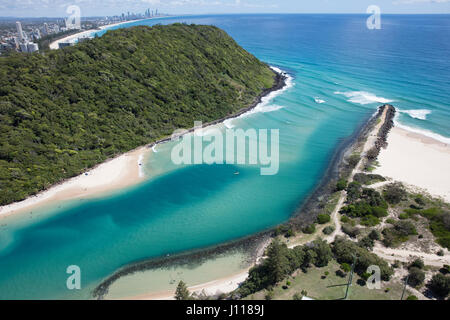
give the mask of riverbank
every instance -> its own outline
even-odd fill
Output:
[[[388,135],[388,147],[381,150],[378,160],[379,165],[374,171],[374,173],[426,190],[433,196],[438,197],[442,197],[445,201],[450,202],[450,145],[426,136],[397,127],[394,127]]]
[[[105,162],[80,175],[65,181],[25,200],[0,207],[0,219],[17,213],[21,213],[33,210],[37,207],[62,201],[85,198],[91,198],[103,194],[131,186],[143,181],[142,163],[151,152],[151,148],[141,147],[137,149]]]
[[[83,198],[87,198],[114,191],[140,183],[143,179],[142,167],[144,158],[148,156],[156,145],[171,141],[171,137],[167,137],[148,145],[129,152],[100,164],[87,172],[73,178],[66,180],[22,201],[0,207],[0,219],[12,214],[30,211],[37,207],[61,201]],[[282,90],[286,85],[287,74],[272,67],[274,74],[274,85],[270,88],[264,90],[257,96],[252,104],[234,113],[220,119],[205,124],[204,128],[224,122],[226,120],[238,117],[252,110],[262,102],[263,98],[276,91]],[[196,129],[193,127],[185,132],[185,134],[193,132]]]
[[[309,210],[311,206],[316,206],[318,201],[316,197],[320,198],[327,195],[328,189],[322,185],[329,185],[334,179],[334,175],[330,172],[334,172],[337,174],[346,168],[345,161],[345,157],[356,149],[365,145],[367,137],[374,134],[373,131],[378,129],[384,122],[386,112],[385,108],[381,110],[369,119],[346,141],[337,148],[330,164],[329,168],[326,172],[330,175],[320,183],[314,194],[308,201],[312,204],[303,208],[306,212],[311,213]],[[151,262],[152,260],[134,265],[129,266],[119,271],[106,280],[94,290],[94,296],[101,299],[107,299],[112,298],[108,296],[109,288],[114,286],[116,282],[139,273],[141,281],[146,278],[142,275],[146,272],[171,265],[178,264],[178,259],[182,261],[190,260],[194,261],[198,259],[195,255],[199,255],[204,259],[213,259],[214,254],[222,250],[221,246],[209,249],[202,254],[201,252],[187,253],[183,256],[177,258],[176,255],[165,260]],[[248,277],[248,272],[250,268],[246,267],[239,272],[229,276],[210,281],[206,280],[204,283],[193,285],[188,282],[190,292],[198,294],[203,293],[212,296],[217,296],[221,293],[229,293],[237,289],[242,282]],[[231,248],[242,246],[246,247],[246,251],[253,255],[252,266],[258,263],[264,255],[265,248],[270,244],[273,228],[257,235],[236,241],[224,246]],[[175,290],[161,290],[159,291],[150,291],[145,294],[130,295],[123,299],[140,300],[169,300],[173,299]],[[377,123],[378,118],[382,120]]]

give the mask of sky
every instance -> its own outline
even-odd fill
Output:
[[[376,5],[380,7],[382,13],[402,13],[407,14],[430,13],[443,13],[450,14],[450,0],[0,0],[0,16],[31,17],[60,17],[67,16],[66,10],[71,5],[76,5],[80,7],[82,16],[94,16],[117,15],[127,11],[142,13],[148,8],[155,9],[168,14],[198,14],[221,13],[365,13],[369,5]]]

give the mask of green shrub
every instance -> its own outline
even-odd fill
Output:
[[[387,220],[386,218],[386,223],[394,225],[396,221],[392,218],[388,218]]]
[[[331,218],[330,215],[326,214],[319,214],[317,218],[317,223],[321,224],[325,224],[329,222],[330,222]]]
[[[410,267],[409,269],[409,273],[408,284],[414,287],[416,287],[422,284],[424,284],[423,283],[425,279],[425,273],[420,269],[416,267]]]
[[[361,159],[361,156],[358,154],[352,154],[347,160],[349,165],[351,168],[355,168],[357,164],[358,164]]]
[[[354,257],[357,257],[355,267],[355,272],[361,275],[367,271],[368,267],[372,265],[376,265],[380,267],[381,279],[387,282],[393,273],[393,269],[388,265],[388,263],[376,255],[370,252],[366,249],[359,246],[351,241],[340,238],[337,238],[333,244],[333,252],[335,256],[337,261],[342,265],[343,263],[352,264],[354,260]]]
[[[372,229],[370,233],[369,232],[368,237],[372,239],[373,240],[379,240],[381,239],[381,235],[380,232],[375,229]]]
[[[365,216],[362,218],[361,219],[360,223],[365,226],[372,227],[378,225],[380,222],[379,218],[376,217],[371,215],[367,215],[369,216]]]
[[[325,235],[329,235],[333,233],[335,231],[335,227],[331,226],[329,226],[325,227],[322,231]]]
[[[401,183],[394,183],[385,187],[383,194],[384,197],[387,202],[391,204],[397,204],[406,199],[407,197],[407,193]]]
[[[409,268],[414,267],[421,269],[423,269],[425,265],[424,266],[424,261],[422,259],[418,258],[414,260],[409,266]]]
[[[342,179],[338,180],[338,181],[336,185],[336,191],[341,191],[346,189],[347,185],[347,180],[343,179]]]
[[[293,300],[302,300],[303,296],[299,293],[295,293],[293,296]]]
[[[439,273],[433,276],[428,285],[428,286],[433,293],[439,297],[444,298],[449,294],[450,290],[450,277]]]
[[[342,270],[344,270],[346,272],[350,272],[351,270],[351,266],[347,263],[342,263],[340,266]]]
[[[342,231],[346,234],[352,238],[356,238],[360,233],[360,232],[359,228],[346,225],[343,225],[342,227]]]
[[[361,246],[367,249],[372,250],[374,246],[374,240],[367,236],[363,238],[357,243]]]
[[[409,218],[409,215],[406,213],[402,213],[399,215],[399,219],[400,219],[404,220]]]
[[[303,232],[307,234],[311,234],[315,233],[316,229],[316,228],[315,224],[311,224],[309,225],[304,228],[303,227]]]

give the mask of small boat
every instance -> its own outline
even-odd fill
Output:
[[[237,171],[233,174],[235,175],[239,175],[241,173]]]

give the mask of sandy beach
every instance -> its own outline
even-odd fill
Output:
[[[188,288],[191,293],[199,294],[204,293],[209,296],[216,295],[223,293],[228,293],[233,291],[237,289],[241,283],[245,281],[248,276],[248,269],[246,270],[231,276],[219,279],[202,284],[194,286]],[[164,291],[166,292],[151,293],[128,298],[123,300],[174,300],[175,291]]]
[[[36,195],[19,202],[0,207],[0,219],[15,213],[25,212],[39,206],[45,205],[59,201],[93,197],[103,193],[109,192],[134,185],[144,180],[142,169],[142,165],[145,158],[152,152],[150,148],[142,147],[135,150],[103,163],[83,174],[68,180]]]
[[[70,42],[74,41],[76,39],[85,37],[89,37],[89,35],[100,30],[108,29],[109,28],[123,24],[128,23],[139,21],[140,20],[130,20],[132,21],[127,21],[106,25],[102,26],[97,29],[92,29],[80,32],[57,40],[51,43],[49,46],[50,49],[53,50],[59,49],[59,43]]]
[[[427,190],[433,196],[441,197],[448,202],[450,202],[450,145],[426,136],[397,127],[394,127],[388,135],[388,145],[387,149],[382,149],[378,159],[380,166],[373,172],[403,183],[418,187]]]

